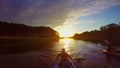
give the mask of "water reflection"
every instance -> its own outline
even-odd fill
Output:
[[[75,68],[79,68],[81,64],[81,67],[84,68],[104,68],[106,64],[106,56],[101,52],[99,51],[105,48],[106,47],[102,46],[99,44],[92,43],[84,41],[71,39],[68,38],[64,39],[60,39],[60,41],[55,43],[54,43],[52,48],[49,48],[52,50],[42,50],[29,52],[25,53],[17,54],[11,55],[13,54],[4,55],[0,55],[0,66],[1,64],[0,68],[52,68],[52,62],[57,54],[58,51],[61,51],[62,48],[65,48],[68,53],[74,58],[83,58],[86,60],[81,63],[76,63],[76,66],[79,66]],[[118,68],[120,67],[120,63],[113,60],[112,61],[111,66],[107,68]],[[116,66],[117,67],[112,67],[112,66]]]
[[[65,48],[68,53],[70,49],[70,44],[71,42],[72,44],[73,40],[66,38],[61,40],[60,39],[60,43],[62,43],[61,47],[62,45],[62,48]]]
[[[68,38],[65,39],[60,39],[60,41],[56,44],[55,45],[57,46],[55,46],[58,50],[62,50],[60,49],[65,48],[67,52],[71,55],[71,57],[75,59],[79,58],[83,58],[86,60],[80,63],[74,63],[76,64],[76,68],[82,67],[83,68],[104,68],[106,65],[107,60],[106,62],[106,56],[100,51],[107,48],[105,46],[101,46],[101,44],[99,44],[83,41],[70,39]]]

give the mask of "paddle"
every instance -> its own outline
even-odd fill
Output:
[[[85,59],[83,58],[77,58],[72,60],[78,61],[76,62],[79,63],[83,61],[85,61]]]

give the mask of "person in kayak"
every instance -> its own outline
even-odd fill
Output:
[[[72,60],[72,58],[70,57],[70,55],[65,51],[65,48],[62,48],[62,52],[58,54],[58,58],[60,58],[59,66],[60,66],[60,68],[63,68],[64,65],[65,65],[65,63],[67,63],[69,61],[70,58]],[[66,65],[67,66],[67,65]],[[69,66],[69,65],[68,66]],[[66,68],[67,68],[67,67]]]
[[[72,59],[69,54],[65,51],[65,48],[62,48],[62,51],[59,55],[58,53],[58,57],[62,58],[61,59],[61,61],[68,61],[68,58]]]

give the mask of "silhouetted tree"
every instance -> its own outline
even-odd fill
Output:
[[[79,39],[84,40],[98,42],[103,42],[104,40],[108,40],[109,41],[115,45],[119,46],[118,45],[120,46],[119,41],[120,43],[120,25],[115,23],[113,23],[103,26],[101,26],[100,30],[95,30],[88,32],[89,31],[85,32],[84,32],[80,34],[76,34],[73,36],[75,39]]]
[[[34,26],[29,26],[22,24],[13,23],[9,23],[1,21],[0,22],[0,36],[32,36],[45,37],[54,37],[52,36],[56,37],[60,37],[59,36],[58,32],[49,27],[41,26],[36,26],[32,27]]]

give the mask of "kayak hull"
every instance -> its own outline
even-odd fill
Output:
[[[75,68],[74,64],[70,61],[65,61],[61,63],[60,63],[57,61],[54,66],[54,68]]]
[[[106,50],[102,50],[103,53],[111,57],[115,58],[120,59],[120,54],[115,52],[111,52]]]

